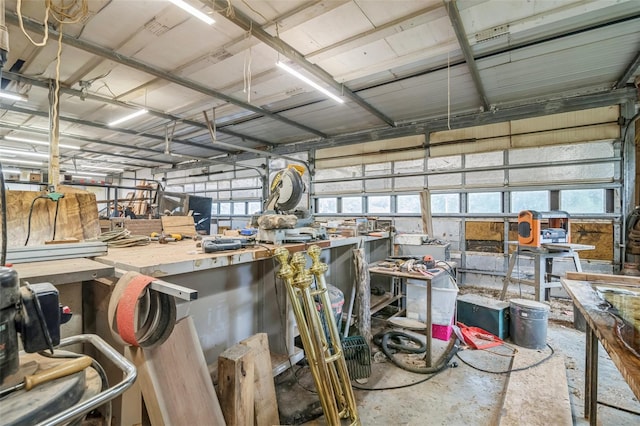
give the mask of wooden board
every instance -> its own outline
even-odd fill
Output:
[[[430,190],[424,190],[420,192],[421,219],[422,221],[422,232],[432,237],[434,234],[432,219],[431,208]]]
[[[566,272],[566,278],[570,280],[585,281],[597,282],[614,283],[624,284],[629,285],[636,286],[640,286],[640,277],[631,276],[623,275],[615,275],[595,273],[575,272]]]
[[[49,282],[55,285],[87,281],[102,277],[112,276],[114,273],[114,268],[92,260],[84,258],[76,258],[51,261],[35,262],[16,264],[12,267],[16,270],[21,281],[27,281],[31,283]]]
[[[227,426],[248,426],[254,424],[254,359],[253,350],[247,346],[238,344],[227,349],[218,357],[218,391],[222,409]]]
[[[507,388],[499,424],[503,426],[513,426],[526,425],[535,426],[558,425],[573,425],[564,356],[554,355],[551,359],[540,365],[526,370],[511,373],[507,383]],[[536,362],[541,359],[541,354],[537,351],[522,349],[514,356],[513,369],[523,368]]]
[[[490,221],[467,221],[465,224],[465,232],[466,250],[490,253],[502,253],[504,250],[504,222]]]
[[[178,322],[168,340],[156,348],[132,351],[132,355],[139,370],[138,379],[152,425],[224,425],[225,423],[215,390],[211,381],[204,356],[195,329],[193,319],[189,316]]]
[[[161,233],[162,231],[162,221],[159,219],[128,219],[124,218],[122,223],[125,229],[129,230],[133,235],[137,235],[150,236],[152,232]]]
[[[278,407],[275,386],[272,371],[272,364],[269,347],[268,336],[266,333],[258,333],[240,342],[241,345],[245,345],[252,350],[254,359],[254,426],[264,426],[279,425],[279,420]]]
[[[582,259],[595,259],[612,261],[614,254],[614,225],[610,222],[605,223],[589,222],[581,222],[571,221],[571,243],[594,246],[594,249],[579,254]]]
[[[100,233],[100,227],[95,194],[87,192],[83,193],[76,192],[67,194],[58,201],[59,205],[56,229],[56,239],[73,238],[81,240],[97,237]],[[9,191],[7,193],[7,225],[8,247],[23,247],[27,236],[29,212],[32,203],[36,197],[46,194],[45,192],[27,191]],[[28,246],[41,245],[47,240],[51,240],[53,236],[53,228],[56,206],[56,202],[46,199],[38,199],[33,206],[31,222],[31,229]]]
[[[194,220],[192,216],[163,216],[161,219],[162,223],[162,227],[165,234],[181,234],[187,236],[192,236],[196,235],[196,232]]]

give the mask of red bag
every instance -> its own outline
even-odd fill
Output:
[[[502,345],[504,342],[498,337],[478,327],[469,327],[462,323],[458,322],[455,324],[458,326],[466,344],[475,349],[485,349]]]

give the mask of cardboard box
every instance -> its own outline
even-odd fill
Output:
[[[31,182],[35,182],[39,183],[42,181],[42,177],[41,174],[37,173],[30,173],[29,176],[29,181]]]

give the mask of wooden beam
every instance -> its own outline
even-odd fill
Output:
[[[423,233],[428,235],[431,238],[433,238],[433,229],[431,209],[430,202],[430,190],[426,189],[420,192],[420,197],[421,213]]]
[[[250,426],[254,424],[254,357],[252,349],[244,345],[237,344],[227,349],[218,357],[218,390],[223,413],[227,426]]]
[[[240,342],[240,344],[249,347],[253,353],[254,361],[254,426],[270,426],[280,424],[274,379],[273,379],[271,359],[268,340],[268,335],[265,333],[258,333]]]

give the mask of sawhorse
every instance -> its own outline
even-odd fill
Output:
[[[518,246],[516,250],[511,254],[507,273],[503,281],[503,287],[500,299],[504,301],[508,286],[512,282],[516,282],[527,285],[533,286],[535,290],[535,300],[542,302],[549,299],[550,295],[550,289],[556,287],[561,287],[561,282],[551,282],[551,277],[553,266],[553,260],[556,258],[572,258],[577,272],[582,272],[578,250],[591,250],[596,246],[577,244],[561,243],[563,244],[544,244],[539,248]],[[518,256],[522,256],[529,257],[534,259],[534,280],[513,279],[512,275]]]

